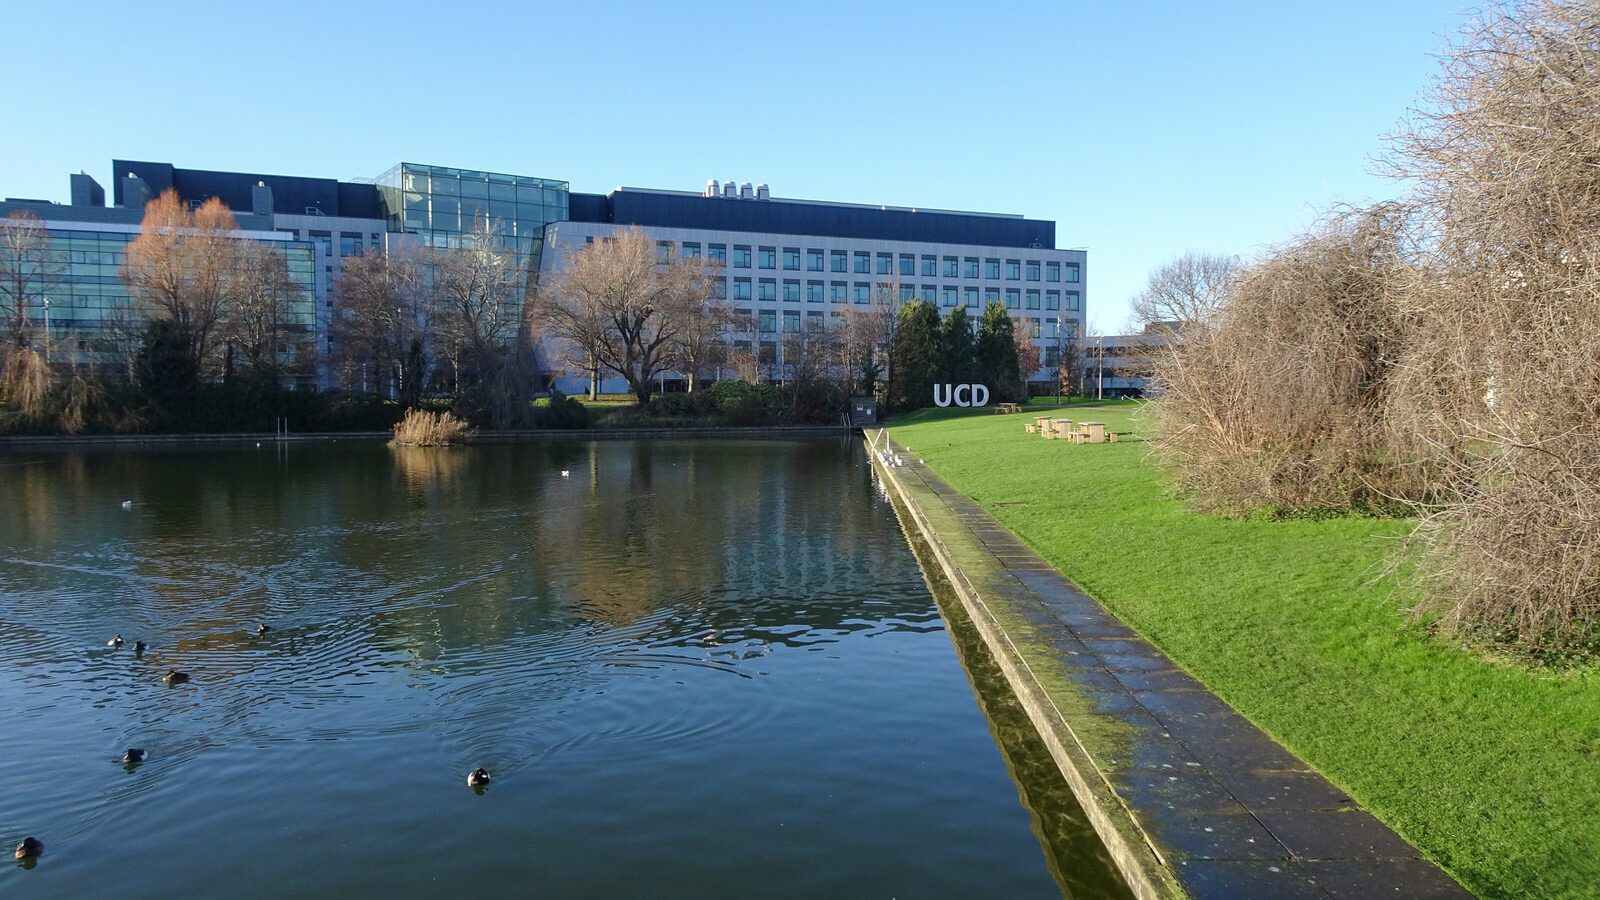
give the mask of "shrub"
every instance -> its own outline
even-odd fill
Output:
[[[414,408],[407,411],[403,419],[394,426],[394,436],[391,445],[420,446],[446,446],[461,442],[468,432],[468,423],[448,412],[434,412]]]
[[[584,404],[572,398],[554,393],[551,397],[535,399],[532,406],[533,410],[532,420],[534,428],[553,429],[578,429],[588,427],[590,421],[589,410]]]
[[[1425,496],[1426,483],[1398,456],[1383,427],[1392,363],[1404,340],[1404,328],[1393,304],[1410,275],[1399,246],[1404,211],[1391,206],[1338,216],[1243,272],[1227,292],[1212,321],[1189,329],[1155,354],[1155,375],[1163,395],[1152,404],[1160,424],[1157,447],[1192,503],[1202,510],[1242,515],[1255,508],[1391,510],[1398,499]]]
[[[1398,369],[1393,419],[1415,433],[1414,452],[1432,460],[1441,474],[1440,502],[1428,507],[1413,543],[1424,597],[1421,609],[1453,632],[1509,642],[1542,652],[1595,651],[1600,621],[1600,356],[1600,171],[1600,49],[1593,3],[1545,0],[1492,9],[1446,61],[1432,101],[1400,143],[1399,173],[1415,179],[1430,243],[1427,282],[1406,296],[1405,313],[1416,325],[1417,338]]]
[[[745,426],[773,424],[779,420],[784,408],[784,399],[780,390],[776,386],[765,384],[753,384],[741,381],[720,381],[705,389],[710,402],[729,424]]]

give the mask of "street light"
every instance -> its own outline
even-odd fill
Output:
[[[1103,335],[1097,335],[1097,401],[1103,399]]]
[[[50,363],[50,323],[49,319],[50,299],[47,297],[43,299],[45,358],[47,365]]]

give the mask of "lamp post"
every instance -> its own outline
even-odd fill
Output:
[[[50,319],[49,313],[50,307],[50,299],[47,297],[43,299],[45,357],[47,365],[50,363]]]
[[[1103,400],[1103,335],[1097,335],[1097,401]]]

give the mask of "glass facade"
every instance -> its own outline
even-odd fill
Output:
[[[506,246],[521,253],[533,253],[546,225],[568,219],[570,183],[564,181],[401,162],[376,180],[390,231],[417,233],[432,246],[459,246],[459,237],[484,220],[496,225]]]
[[[137,324],[130,332],[129,323],[137,321],[121,270],[127,260],[127,247],[136,234],[72,229],[49,230],[52,273],[41,291],[48,302],[48,312],[42,302],[25,314],[33,330],[43,332],[48,322],[48,352],[53,363],[100,365],[117,364],[128,340],[137,340]],[[315,356],[317,247],[310,241],[270,241],[284,255],[289,278],[295,290],[287,305],[285,329],[293,338],[285,345],[282,362],[290,369]]]

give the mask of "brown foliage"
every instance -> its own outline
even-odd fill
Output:
[[[1153,406],[1161,424],[1158,450],[1177,471],[1181,487],[1201,509],[1239,514],[1260,507],[1326,508],[1383,507],[1399,497],[1420,496],[1426,489],[1389,451],[1382,426],[1390,373],[1402,331],[1393,305],[1410,272],[1399,243],[1400,211],[1390,206],[1339,216],[1244,271],[1231,286],[1207,327],[1191,328],[1180,341],[1151,349],[1161,396]]]
[[[139,236],[129,244],[123,274],[131,295],[145,313],[174,321],[193,337],[195,361],[204,370],[239,289],[238,274],[245,269],[241,255],[247,243],[232,235],[239,227],[228,207],[213,197],[195,210],[189,210],[175,191],[169,189],[147,205]]]
[[[394,437],[390,444],[396,445],[427,447],[446,446],[461,442],[465,437],[469,429],[468,423],[448,412],[436,412],[415,408],[406,411],[402,420],[394,425]]]
[[[1428,278],[1405,296],[1405,313],[1417,326],[1410,351],[1397,370],[1394,422],[1410,435],[1410,451],[1439,465],[1446,501],[1427,510],[1416,536],[1425,609],[1459,631],[1546,648],[1593,641],[1600,616],[1600,368],[1600,41],[1600,14],[1592,1],[1532,0],[1491,12],[1447,59],[1428,108],[1399,139],[1398,173],[1415,179],[1430,251]]]
[[[53,374],[41,355],[30,348],[12,349],[5,359],[3,370],[0,370],[0,380],[6,383],[11,404],[26,415],[34,415],[39,412],[48,396],[54,380]]]

